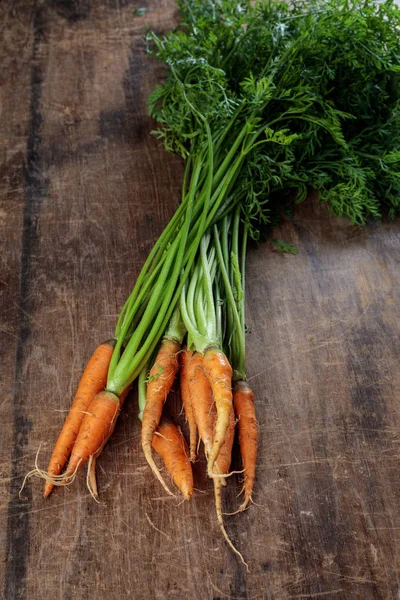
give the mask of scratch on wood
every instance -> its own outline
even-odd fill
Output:
[[[164,536],[168,539],[171,539],[170,536],[161,530],[157,527],[155,525],[147,513],[148,512],[145,512],[145,516],[147,520],[153,529],[158,532]]]
[[[322,592],[311,593],[295,595],[288,596],[288,600],[303,599],[307,599],[323,597],[331,595],[335,595],[342,592],[343,590],[344,589],[340,588],[339,589]]]

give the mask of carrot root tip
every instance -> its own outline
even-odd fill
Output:
[[[54,486],[48,482],[46,482],[45,487],[44,494],[43,492],[43,497],[46,498],[50,495],[54,488]]]
[[[240,559],[242,563],[246,568],[247,572],[249,572],[249,568],[247,563],[245,561],[243,556],[240,552],[234,545],[230,539],[226,531],[223,518],[222,505],[222,492],[221,494],[222,486],[221,488],[222,483],[220,479],[214,479],[214,490],[216,510],[217,514],[217,518],[222,534],[229,546],[232,550]]]
[[[224,513],[224,515],[228,516],[232,516],[245,511],[249,509],[251,504],[258,507],[262,506],[253,501],[252,495],[246,494],[244,500],[237,510],[233,512],[229,513]],[[244,491],[242,490],[241,494]]]
[[[28,480],[29,479],[34,476],[43,479],[47,482],[54,486],[67,486],[71,484],[75,479],[79,464],[78,465],[73,473],[69,476],[66,475],[66,473],[59,475],[53,475],[44,470],[39,467],[38,463],[38,459],[41,447],[41,443],[35,457],[35,467],[25,475],[23,482],[19,491],[19,497],[22,498],[21,494]],[[51,489],[46,495],[46,490],[44,496],[47,497],[51,493]]]
[[[242,512],[248,509],[250,504],[252,501],[251,497],[246,497],[242,504],[239,507],[237,512]]]
[[[86,484],[90,494],[95,501],[99,504],[96,476],[96,458],[93,454],[89,457],[88,464],[87,475],[86,480]]]
[[[151,448],[146,444],[142,446],[145,457],[148,463],[154,474],[157,478],[167,493],[172,496],[176,495],[170,490],[160,472],[154,460],[152,455]]]

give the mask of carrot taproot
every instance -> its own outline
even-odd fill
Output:
[[[237,381],[234,386],[233,397],[234,406],[236,417],[238,421],[239,437],[239,441],[240,449],[244,471],[244,480],[243,484],[244,500],[237,511],[242,511],[246,509],[251,500],[255,477],[258,437],[258,427],[254,404],[254,394],[247,382],[243,381]]]
[[[108,434],[101,445],[98,449],[94,454],[90,456],[89,460],[87,480],[87,486],[91,494],[95,500],[97,500],[98,494],[97,488],[96,471],[96,465],[97,459],[103,451],[104,447],[113,433],[118,419],[114,419],[114,421],[110,424],[110,428]],[[119,405],[120,411],[132,387],[130,386],[124,390],[119,397]]]
[[[195,422],[198,429],[200,438],[203,443],[207,459],[212,449],[213,437],[213,432],[215,417],[215,409],[211,386],[204,372],[203,365],[203,355],[196,351],[192,356],[189,364],[188,373],[188,389],[191,400]]]
[[[65,479],[71,478],[76,472],[80,468],[88,461],[91,456],[97,456],[104,446],[115,426],[115,422],[119,414],[121,406],[119,397],[110,391],[105,390],[96,395],[90,404],[83,420],[70,457],[65,474]]]
[[[109,433],[102,444],[96,452],[94,457],[98,458],[103,450],[106,444],[110,438],[114,431],[118,419],[114,419],[114,420],[110,425]],[[121,410],[128,395],[131,389],[131,386],[130,386],[124,390],[125,391],[121,393],[119,397],[119,408],[121,412]],[[89,408],[90,410],[90,405]]]
[[[229,415],[228,427],[226,433],[224,441],[220,449],[215,465],[218,469],[218,474],[228,474],[230,469],[232,453],[232,449],[234,441],[235,429],[235,420],[234,411],[232,410]]]
[[[235,420],[233,410],[232,410],[229,415],[228,425],[223,443],[221,447],[217,458],[215,462],[215,467],[219,474],[224,475],[228,474],[231,462],[232,449],[234,440],[235,428]],[[225,527],[222,508],[222,487],[224,483],[224,478],[213,476],[215,505],[217,514],[217,519],[222,533],[226,541],[235,554],[237,555],[248,570],[248,566],[239,550],[234,545],[230,539]]]
[[[203,355],[200,353],[194,353],[190,362],[189,369],[189,389],[192,400],[194,415],[200,438],[203,443],[205,453],[207,460],[212,449],[214,430],[217,414],[212,392],[211,386],[204,372],[203,365]],[[224,462],[229,455],[229,463],[233,440],[229,436],[225,440],[213,468],[215,474],[225,473],[225,469],[229,469],[229,465],[227,468]],[[233,411],[229,421],[234,420]],[[225,485],[225,480],[223,480],[221,485]],[[220,454],[222,463],[220,463]]]
[[[193,354],[186,346],[181,355],[180,378],[180,384],[181,396],[185,414],[188,423],[189,429],[190,462],[196,462],[197,428],[189,385],[189,374],[190,364]]]
[[[223,482],[222,478],[213,478],[214,486],[214,491],[215,505],[217,514],[217,518],[222,534],[229,546],[235,554],[239,557],[241,561],[245,566],[248,572],[249,570],[248,565],[245,561],[243,556],[239,550],[235,546],[231,540],[226,530],[223,517],[222,502],[222,488]]]
[[[152,446],[156,453],[163,459],[165,467],[176,485],[182,493],[185,499],[189,500],[193,493],[193,476],[192,469],[189,458],[189,451],[185,440],[179,428],[169,419],[163,418],[160,423],[155,434],[153,435]]]
[[[142,447],[146,460],[156,476],[168,494],[173,495],[164,480],[152,456],[152,440],[161,418],[163,405],[173,385],[174,379],[179,367],[178,356],[180,349],[180,344],[176,339],[164,338],[162,342],[155,361],[150,373],[146,396],[146,403],[143,411],[141,437]]]
[[[95,455],[91,455],[88,461],[88,466],[87,477],[86,481],[88,490],[97,503],[98,501],[98,492],[96,474],[96,467],[97,459]]]
[[[109,366],[116,341],[114,338],[103,343],[98,346],[89,360],[82,375],[70,410],[67,416],[56,443],[49,463],[47,471],[50,478],[56,476],[60,475],[68,460],[75,442],[82,422],[89,405],[92,401],[96,394],[103,390],[106,384]],[[48,497],[53,489],[54,485],[49,478],[45,483],[44,493],[44,497]]]
[[[192,404],[200,437],[203,441],[206,457],[208,458],[213,448],[213,433],[218,417],[210,382],[203,370],[204,356],[200,353],[195,353],[191,359],[189,369],[189,387],[192,398]],[[223,536],[230,547],[239,557],[245,566],[249,568],[242,555],[233,544],[227,533],[224,522],[222,508],[222,488],[225,483],[225,478],[216,475],[225,475],[229,472],[235,429],[235,422],[234,411],[230,410],[228,417],[228,423],[223,442],[219,450],[218,455],[213,465],[213,479],[215,503],[218,523]]]
[[[232,393],[231,383],[232,377],[232,368],[227,358],[223,352],[215,347],[208,347],[204,353],[203,364],[205,373],[210,383],[214,398],[217,412],[217,417],[214,430],[214,434],[212,448],[208,458],[207,470],[209,475],[213,473],[214,464],[217,457],[224,442],[229,424],[231,412],[233,412]]]

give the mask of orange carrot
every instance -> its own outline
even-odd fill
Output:
[[[205,454],[207,459],[212,449],[214,430],[217,414],[210,383],[205,375],[203,367],[203,355],[200,353],[194,353],[189,366],[189,388],[192,399],[193,410],[200,437],[204,445]],[[214,465],[213,473],[225,473],[225,470],[229,468],[231,451],[233,442],[233,435],[231,440],[229,436],[226,438]],[[230,419],[234,425],[234,417],[233,410]],[[229,463],[227,468],[225,462],[229,457]],[[225,480],[223,480],[221,485],[225,485]],[[230,436],[231,430],[228,431]]]
[[[79,468],[81,468],[92,456],[96,457],[101,450],[108,439],[115,426],[115,422],[120,412],[120,400],[118,396],[111,392],[107,391],[103,391],[96,395],[89,407],[88,411],[85,415],[72,451],[68,465],[65,474],[65,479],[71,478]]]
[[[189,380],[191,384],[195,383],[194,390],[198,390],[198,394],[196,397],[196,402],[193,402],[199,434],[204,444],[206,456],[208,458],[207,448],[212,449],[212,435],[215,422],[217,418],[217,414],[210,385],[204,374],[202,366],[203,358],[200,353],[196,353],[193,357],[191,363],[191,368],[193,371]],[[247,566],[241,554],[235,547],[231,541],[225,529],[222,510],[222,487],[225,483],[225,477],[215,477],[215,474],[219,474],[224,475],[228,474],[231,462],[231,457],[235,431],[235,421],[233,409],[229,413],[228,427],[225,436],[225,438],[213,467],[214,472],[213,477],[215,503],[218,522],[222,533],[228,544],[235,553],[239,556],[243,563]]]
[[[162,409],[168,394],[172,387],[176,373],[178,369],[178,354],[180,350],[180,343],[174,339],[164,338],[162,342],[154,364],[150,372],[149,382],[147,387],[146,402],[143,414],[141,435],[143,451],[148,463],[164,488],[171,495],[173,495],[166,484],[155,463],[152,454],[152,439],[161,419]]]
[[[196,424],[199,431],[199,435],[204,445],[206,457],[208,458],[212,448],[213,438],[213,432],[215,417],[215,407],[210,384],[204,372],[203,365],[203,355],[198,352],[193,354],[189,364],[188,375],[188,386],[192,404],[193,412]]]
[[[50,477],[57,476],[61,473],[68,460],[73,446],[77,437],[81,424],[89,405],[96,394],[103,390],[106,384],[109,366],[116,340],[112,339],[103,343],[98,346],[89,360],[83,373],[69,413],[65,421],[54,448],[48,467],[48,473]],[[48,497],[53,489],[54,485],[49,479],[45,482],[44,497]]]
[[[94,499],[97,499],[98,495],[97,487],[96,474],[96,463],[97,459],[100,455],[109,439],[113,433],[118,419],[114,419],[113,423],[111,423],[110,429],[108,434],[99,448],[95,453],[89,457],[89,462],[87,480],[87,486]],[[124,390],[119,397],[119,401],[120,409],[121,410],[126,398],[130,392],[131,386],[130,386]]]
[[[230,469],[232,448],[234,439],[235,425],[234,415],[232,410],[229,416],[228,427],[226,432],[224,441],[220,449],[215,465],[220,474],[227,474]],[[226,531],[223,518],[222,505],[222,486],[224,482],[223,478],[213,477],[215,504],[217,515],[217,519],[222,533],[225,539],[232,550],[237,555],[248,570],[248,566],[240,552],[239,552],[230,539]]]
[[[214,463],[224,442],[227,431],[229,425],[230,415],[233,410],[231,382],[232,376],[232,368],[224,353],[215,347],[210,347],[205,352],[203,362],[205,372],[211,386],[216,406],[217,414],[217,419],[215,425],[213,443],[211,451],[209,455],[207,469],[210,475],[213,471]]]
[[[234,441],[235,429],[235,422],[234,411],[230,411],[228,426],[224,441],[222,445],[216,461],[216,467],[219,467],[216,470],[218,474],[228,474],[230,469],[232,453],[232,449]]]
[[[237,381],[234,387],[233,398],[236,416],[238,420],[239,436],[239,442],[244,471],[244,481],[243,486],[244,496],[244,500],[239,508],[239,512],[245,510],[251,500],[255,476],[257,451],[258,435],[258,428],[255,411],[254,402],[254,395],[249,385],[243,381]]]
[[[186,348],[185,348],[181,355],[180,381],[181,397],[187,421],[189,426],[190,448],[190,461],[195,463],[196,457],[197,433],[197,429],[189,386],[189,366],[193,353]]]
[[[179,489],[188,501],[193,493],[193,476],[192,469],[189,458],[189,454],[186,442],[179,428],[169,420],[164,418],[162,419],[152,440],[152,445],[155,451],[162,457],[166,469]]]
[[[103,450],[106,444],[113,433],[117,422],[117,418],[110,424],[110,428],[109,433],[107,437],[104,441],[100,448],[99,448],[95,454],[96,458],[98,458]],[[125,391],[121,393],[119,397],[119,406],[120,410],[121,410],[128,395],[131,389],[131,386],[130,386],[124,390]],[[89,413],[90,411],[90,406],[89,408]]]

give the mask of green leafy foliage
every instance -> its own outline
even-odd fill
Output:
[[[276,0],[266,0],[256,3],[225,0],[180,0],[181,23],[175,31],[161,38],[152,33],[148,35],[148,51],[169,66],[169,73],[163,85],[157,87],[149,99],[150,114],[160,123],[155,133],[168,149],[186,158],[205,146],[207,123],[212,134],[214,162],[217,168],[228,154],[241,132],[246,129],[240,149],[243,160],[230,189],[233,198],[242,205],[243,220],[248,223],[250,236],[257,240],[266,226],[277,223],[296,203],[304,200],[310,187],[315,188],[332,213],[349,217],[353,223],[361,225],[385,215],[392,218],[400,211],[400,10],[391,0],[377,4],[371,0],[312,0],[288,3]]]
[[[297,250],[296,246],[285,241],[280,239],[273,239],[272,242],[276,250],[281,253],[286,253],[294,255],[296,255],[298,251]]]
[[[145,7],[138,7],[134,12],[135,16],[144,16],[146,13],[148,9]]]

